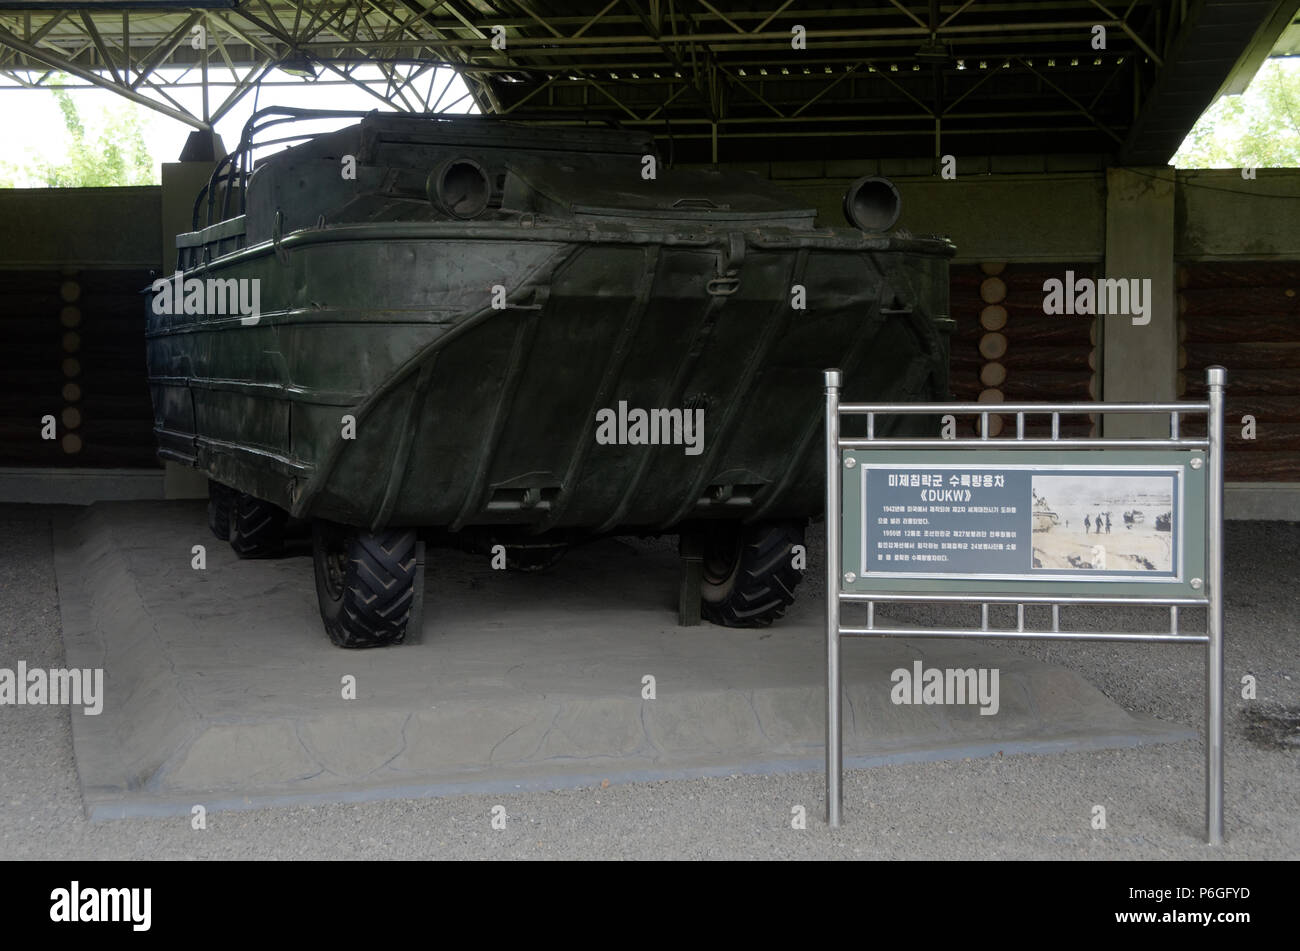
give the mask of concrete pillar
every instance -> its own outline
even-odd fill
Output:
[[[1100,318],[1102,350],[1102,399],[1109,401],[1169,401],[1175,399],[1177,350],[1176,299],[1174,255],[1175,225],[1175,184],[1173,168],[1112,168],[1107,170],[1105,249],[1105,274],[1107,278],[1151,279],[1150,323],[1137,326],[1129,316],[1111,315]],[[1167,417],[1139,417],[1110,414],[1103,420],[1103,435],[1110,437],[1160,436],[1168,433]]]
[[[168,274],[175,270],[176,260],[175,235],[192,231],[193,202],[210,177],[216,162],[201,161],[194,162],[164,163],[162,167],[161,212],[162,260],[160,264],[160,274]],[[193,498],[207,498],[206,477],[196,470],[169,461],[164,463],[164,497],[170,499]]]
[[[214,162],[189,162],[163,163],[161,178],[161,228],[163,259],[160,263],[161,273],[169,273],[174,269],[176,262],[175,238],[177,234],[186,233],[192,230],[192,214],[195,200],[199,192],[207,183],[215,166]]]

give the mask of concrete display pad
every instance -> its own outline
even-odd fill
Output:
[[[487,558],[430,548],[422,639],[379,651],[344,651],[328,643],[318,613],[308,553],[276,560],[242,561],[208,533],[202,502],[98,503],[56,525],[55,556],[68,667],[105,668],[103,713],[72,712],[75,755],[87,814],[92,818],[188,813],[195,803],[212,810],[290,802],[438,795],[704,775],[815,769],[824,765],[824,601],[815,582],[777,626],[755,630],[676,626],[677,561],[669,546],[608,539],[573,551],[548,573],[492,571]],[[1143,744],[1187,739],[1195,731],[1126,713],[1074,673],[980,643],[870,640],[845,643],[845,765]],[[1001,708],[990,717],[974,705],[894,705],[890,673],[920,660],[925,667],[998,668]],[[206,569],[192,568],[194,545],[206,546]],[[343,698],[347,676],[355,677],[356,699]],[[655,699],[643,699],[645,677],[654,677]]]

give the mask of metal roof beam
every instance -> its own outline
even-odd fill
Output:
[[[143,95],[126,85],[109,81],[94,72],[66,59],[53,52],[31,44],[19,38],[6,29],[0,27],[0,46],[6,46],[52,68],[66,72],[96,86],[115,92],[124,97],[200,130],[208,128],[202,121],[183,109],[173,109]]]
[[[1273,45],[1300,6],[1300,0],[1190,0],[1165,64],[1146,93],[1119,154],[1121,163],[1135,165],[1164,165],[1176,151],[1190,129],[1233,76],[1239,74],[1254,48]]]

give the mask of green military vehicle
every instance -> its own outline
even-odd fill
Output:
[[[257,113],[195,204],[194,231],[178,236],[178,267],[151,287],[146,346],[160,458],[199,468],[210,479],[210,527],[243,558],[278,555],[292,525],[311,525],[319,606],[329,637],[344,648],[398,644],[420,620],[425,544],[505,552],[510,568],[548,568],[568,547],[606,535],[678,535],[697,568],[698,610],[712,622],[735,626],[766,625],[785,611],[803,569],[791,553],[823,505],[821,370],[842,367],[849,401],[947,398],[947,240],[888,233],[898,216],[898,192],[885,179],[860,178],[844,196],[849,228],[817,228],[809,204],[751,174],[664,168],[649,136],[609,129],[520,126],[495,119],[368,113],[338,132],[274,140],[299,142],[252,164],[259,134],[282,123],[344,114],[274,108]],[[877,432],[915,432],[935,421],[902,417],[878,421]]]

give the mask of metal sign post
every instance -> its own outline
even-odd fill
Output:
[[[1148,403],[971,403],[841,404],[841,371],[825,370],[827,495],[827,681],[826,816],[832,828],[841,824],[843,766],[840,651],[842,637],[962,638],[1198,644],[1206,647],[1206,830],[1210,845],[1223,842],[1223,444],[1225,369],[1208,368],[1206,402]],[[1169,610],[1169,630],[1146,632],[1064,630],[1061,623],[1061,605],[1166,606]],[[1061,414],[1168,414],[1169,437],[1149,439],[1060,438]],[[980,627],[912,630],[875,623],[875,603],[930,602],[979,604]],[[919,414],[980,415],[980,438],[876,438],[876,417]],[[1205,632],[1184,632],[1179,625],[1180,607],[1206,608]],[[989,438],[991,412],[1016,416],[1015,438]],[[990,627],[990,604],[1017,605],[1015,629]],[[1026,604],[1051,606],[1051,629],[1026,627]],[[1025,419],[1037,415],[1051,416],[1051,438],[1026,438]],[[1205,415],[1207,437],[1190,439],[1179,434],[1182,417]],[[866,416],[866,438],[841,437],[842,416]],[[864,626],[842,624],[842,606],[865,604]],[[1073,507],[1075,525],[1051,508],[1062,501]],[[1129,511],[1114,512],[1114,499],[1143,500]],[[1141,525],[1151,507],[1158,512],[1150,529]],[[1121,532],[1112,535],[1113,515],[1121,516]]]
[[[839,663],[840,644],[841,526],[841,476],[839,424],[840,420],[839,393],[843,377],[838,369],[825,370],[826,416],[827,506],[826,510],[827,612],[826,644],[827,654],[827,712],[826,751],[827,821],[833,827],[840,826],[842,797],[841,677]]]

